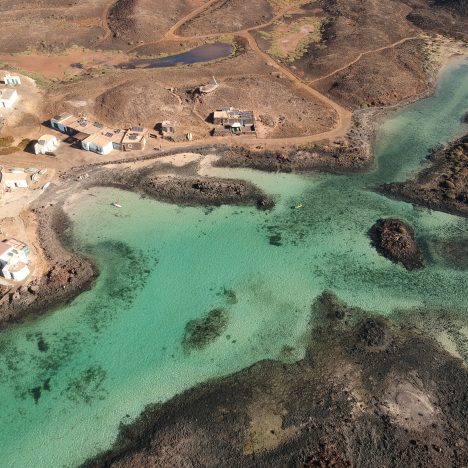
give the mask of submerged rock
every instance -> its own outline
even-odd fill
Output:
[[[415,240],[413,229],[407,224],[401,220],[388,218],[390,219],[379,219],[372,227],[369,232],[372,244],[380,254],[396,263],[401,263],[407,270],[411,270],[423,267],[422,255],[420,249]]]
[[[182,342],[185,351],[189,352],[193,350],[202,349],[208,346],[212,342],[222,335],[226,328],[228,323],[228,314],[226,310],[221,308],[217,308],[210,311],[203,317],[189,321],[186,326],[184,336]]]

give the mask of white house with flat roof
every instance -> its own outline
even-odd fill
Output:
[[[3,88],[1,89],[0,90],[0,108],[11,108],[18,98],[18,94],[16,90],[14,89],[7,88]]]
[[[31,179],[30,175],[23,171],[11,171],[9,172],[4,170],[0,172],[0,184],[4,187],[10,189],[27,188]]]
[[[9,74],[5,74],[3,78],[3,80],[4,84],[11,85],[21,85],[21,80],[19,76],[14,76]]]
[[[29,260],[28,259],[28,249],[20,248],[19,245],[25,245],[13,240],[12,243],[6,240],[0,243],[0,271],[3,277],[10,280],[21,281],[25,279],[29,275],[30,271],[28,267]]]
[[[106,155],[112,152],[114,148],[114,134],[111,130],[103,133],[97,133],[93,134],[86,138],[81,142],[83,149],[94,152],[99,154]]]

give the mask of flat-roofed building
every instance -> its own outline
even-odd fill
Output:
[[[236,134],[249,133],[256,133],[255,120],[255,116],[253,111],[243,111],[231,107],[225,108],[213,112],[212,117],[213,123],[223,128],[215,129],[214,134],[216,135],[220,135],[232,133]]]
[[[142,150],[145,148],[147,139],[148,129],[141,127],[133,127],[127,130],[126,130],[120,142],[120,149],[124,151],[138,150]]]
[[[10,171],[2,170],[0,173],[0,184],[5,188],[9,189],[28,188],[31,178],[29,174],[25,172],[20,170],[12,172]]]
[[[77,119],[71,114],[67,113],[63,113],[58,115],[57,115],[50,119],[51,127],[63,133],[71,134],[76,133],[74,129],[69,125]]]
[[[103,132],[95,133],[82,140],[81,143],[83,149],[94,152],[99,154],[106,155],[112,152],[115,147],[119,145],[117,140],[118,136],[111,130],[104,127]]]
[[[0,90],[0,108],[11,108],[18,98],[18,94],[16,90],[14,89],[7,88],[3,88],[1,89]]]
[[[3,80],[4,84],[9,85],[21,85],[21,80],[19,76],[14,76],[7,73],[7,74],[4,75]]]

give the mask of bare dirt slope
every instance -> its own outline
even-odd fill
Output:
[[[334,127],[336,122],[335,110],[291,84],[290,80],[276,72],[252,52],[248,52],[209,65],[211,67],[197,66],[178,67],[176,75],[173,69],[127,70],[112,74],[93,73],[87,79],[51,87],[47,96],[46,111],[50,114],[65,111],[77,113],[86,113],[110,125],[120,126],[138,124],[152,128],[162,120],[177,120],[182,131],[191,131],[195,137],[208,134],[212,127],[206,120],[213,111],[221,107],[230,106],[253,110],[259,118],[262,136],[281,137],[317,134]],[[209,81],[214,74],[221,86],[215,93],[202,97],[201,104],[193,99],[190,91]]]
[[[107,90],[96,98],[94,109],[94,113],[100,120],[119,126],[130,126],[131,122],[141,124],[153,129],[156,124],[166,120],[176,121],[180,129],[194,129],[194,134],[197,127],[203,128],[197,118],[192,112],[192,105],[177,94],[169,90],[156,80],[139,79],[126,82]]]
[[[30,49],[36,49],[40,51],[49,52],[59,51],[75,45],[89,47],[96,45],[105,35],[105,27],[103,19],[109,0],[88,0],[78,1],[74,0],[66,3],[50,0],[28,2],[24,0],[16,1],[7,0],[2,3],[0,14],[1,25],[0,34],[1,51],[6,52],[20,52]]]
[[[389,105],[400,101],[423,92],[428,86],[428,76],[425,70],[425,62],[424,41],[418,39],[405,42],[394,47],[362,56],[360,60],[345,69],[325,78],[311,83],[315,88],[340,102],[353,108],[379,105]]]
[[[160,0],[156,1],[152,0],[117,0],[109,12],[109,25],[114,39],[133,43],[139,41],[154,41],[160,39],[168,29],[198,4],[203,4],[203,0],[189,0],[167,1]]]
[[[347,64],[361,52],[374,49],[391,44],[405,37],[416,35],[411,25],[404,17],[410,8],[398,2],[389,2],[385,0],[366,0],[360,1],[350,0],[332,0],[320,2],[324,15],[327,19],[322,32],[323,42],[315,47],[310,47],[304,58],[296,64],[309,78],[313,79],[327,74]]]
[[[273,10],[271,4],[268,0],[253,0],[249,1],[241,0],[220,0],[208,9],[189,21],[180,28],[179,33],[184,36],[194,36],[215,33],[222,33],[238,31],[264,23],[270,20],[273,16]]]

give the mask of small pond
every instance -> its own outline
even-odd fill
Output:
[[[132,69],[141,68],[145,69],[156,68],[173,67],[178,65],[182,65],[206,62],[229,56],[232,52],[233,48],[231,44],[220,42],[203,45],[182,53],[159,58],[140,59],[136,59],[117,65],[119,68],[126,69]]]

